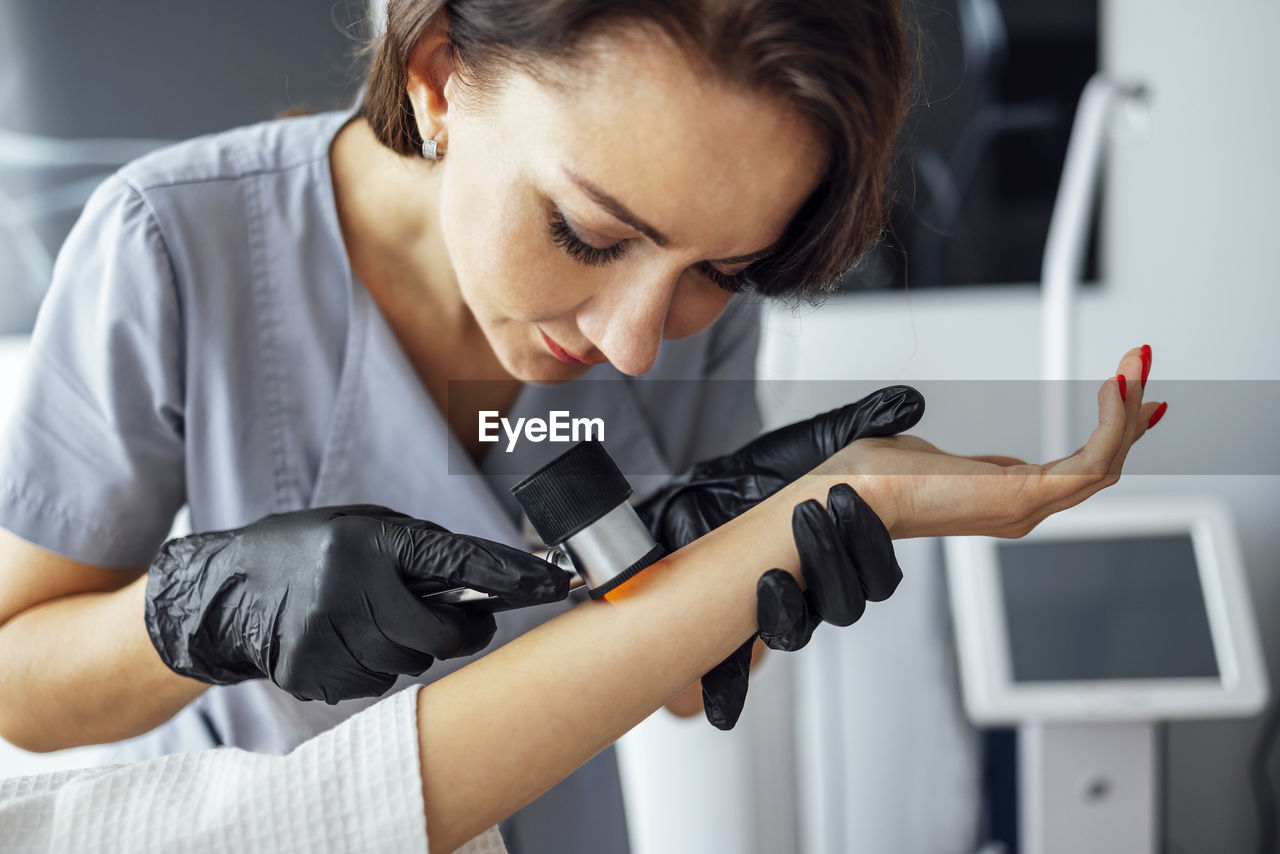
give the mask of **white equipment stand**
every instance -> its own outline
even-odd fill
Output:
[[[1236,534],[1226,501],[1214,495],[1139,494],[1098,497],[1050,517],[1024,538],[1011,540],[983,537],[948,538],[944,543],[965,710],[975,725],[1019,725],[1019,847],[1021,854],[1156,854],[1160,840],[1159,767],[1155,728],[1158,722],[1255,715],[1267,702],[1268,684]]]
[[[1072,452],[1069,383],[1073,378],[1075,343],[1075,303],[1089,231],[1089,222],[1111,116],[1116,105],[1146,102],[1147,89],[1140,84],[1115,82],[1099,71],[1087,82],[1078,104],[1047,236],[1042,264],[1042,367],[1045,390],[1043,417],[1043,443],[1047,461],[1057,459]]]
[[[1096,854],[1155,854],[1160,839],[1157,782],[1161,770],[1157,758],[1155,724],[1151,722],[1022,724],[1019,728],[1018,750],[1020,851],[1024,854],[1075,854],[1087,851]]]
[[[1154,722],[1118,724],[1027,724],[1019,727],[1020,841],[1021,854],[1065,854],[1083,851],[1155,854],[1157,842],[1156,760]],[[1146,98],[1143,85],[1117,83],[1099,72],[1085,86],[1078,106],[1047,238],[1042,270],[1043,291],[1044,445],[1048,461],[1070,454],[1070,383],[1073,365],[1076,289],[1081,273],[1091,211],[1112,107],[1120,100]]]

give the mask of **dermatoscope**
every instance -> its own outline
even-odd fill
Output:
[[[548,550],[538,554],[560,568],[576,572],[569,589],[585,586],[592,599],[600,598],[662,557],[665,550],[656,542],[628,500],[634,490],[599,440],[580,442],[510,489]],[[515,607],[498,597],[461,586],[422,597],[425,601],[461,605],[485,611],[500,611]]]

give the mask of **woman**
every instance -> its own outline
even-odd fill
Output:
[[[150,747],[167,751],[220,743],[280,752],[344,719],[401,675],[486,645],[495,628],[485,617],[411,602],[414,565],[427,586],[463,580],[525,602],[556,600],[562,583],[519,555],[515,511],[491,473],[504,461],[479,441],[478,412],[546,413],[557,382],[570,391],[569,408],[604,413],[610,446],[626,472],[669,473],[733,448],[756,432],[757,416],[744,385],[717,381],[750,378],[756,329],[750,306],[730,292],[791,295],[824,289],[851,266],[878,234],[884,175],[901,115],[907,68],[895,3],[473,3],[393,2],[359,114],[278,122],[191,142],[130,165],[98,191],[64,250],[34,339],[29,389],[4,450],[0,524],[9,531],[0,565],[0,676],[5,682],[0,734],[41,750],[146,733],[199,697]],[[506,829],[521,850],[624,850],[617,779],[607,752],[570,780],[543,813]],[[422,560],[405,560],[379,518],[335,561],[333,528],[351,523],[306,509],[370,501],[484,540],[438,532]],[[148,593],[145,572],[183,503],[199,536],[189,551],[166,549]],[[584,376],[710,381],[682,398],[652,383],[567,383]],[[496,638],[508,641],[566,605],[503,614]],[[1009,508],[973,500],[955,514],[1009,516]],[[565,806],[602,823],[577,839]],[[236,596],[201,599],[209,571]],[[655,529],[703,533],[678,521],[651,517]],[[299,703],[294,697],[346,699],[334,706]]]
[[[916,437],[866,438],[852,442],[810,473],[628,582],[604,601],[575,608],[479,661],[419,691],[406,691],[305,744],[287,757],[260,757],[236,751],[207,751],[123,768],[0,782],[0,823],[21,850],[44,851],[55,837],[70,850],[222,850],[252,846],[263,851],[378,850],[496,852],[505,850],[493,822],[520,807],[646,716],[756,627],[759,566],[784,566],[765,575],[810,580],[807,556],[822,547],[837,564],[857,551],[886,546],[889,538],[949,534],[1021,535],[1054,510],[1073,505],[1115,480],[1132,443],[1141,437],[1154,409],[1141,403],[1141,386],[1125,400],[1109,380],[1099,391],[1100,426],[1079,453],[1046,466],[1008,465],[946,455]],[[811,585],[806,594],[822,607],[840,608],[840,594]],[[919,395],[903,389],[909,423],[919,417]],[[1140,369],[1137,349],[1122,359],[1121,369]]]

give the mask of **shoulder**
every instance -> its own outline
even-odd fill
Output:
[[[153,152],[124,166],[96,193],[76,229],[108,232],[147,231],[165,257],[184,299],[205,309],[212,300],[234,305],[252,288],[266,288],[282,300],[297,298],[306,284],[332,280],[340,292],[348,271],[329,173],[329,147],[338,130],[351,118],[350,112],[334,112],[270,121],[188,140]]]
[[[251,176],[285,172],[327,161],[329,145],[337,131],[349,117],[349,112],[332,112],[308,116],[275,120],[199,137],[154,151],[124,166],[119,173],[121,179],[143,195],[164,188],[216,182],[237,181]]]
[[[123,167],[94,193],[60,253],[57,268],[75,289],[100,288],[104,279],[132,295],[117,302],[157,302],[156,288],[166,290],[189,346],[241,347],[255,337],[271,336],[269,350],[319,316],[324,319],[324,334],[336,334],[345,316],[350,273],[328,173],[328,148],[350,113],[331,113],[267,122],[191,140],[153,152]]]

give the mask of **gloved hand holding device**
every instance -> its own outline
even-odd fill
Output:
[[[495,631],[494,616],[457,606],[425,603],[419,597],[458,585],[495,594],[515,605],[537,604],[566,598],[570,574],[521,550],[479,538],[451,533],[440,526],[371,504],[311,509],[272,515],[237,530],[196,534],[167,542],[151,565],[146,590],[146,625],[152,641],[167,666],[182,675],[218,685],[265,677],[300,699],[338,700],[380,695],[390,688],[399,674],[420,674],[437,659],[469,655],[488,645]]]
[[[813,469],[857,438],[895,435],[916,425],[924,413],[924,399],[915,388],[892,386],[877,391],[852,404],[767,433],[732,454],[698,464],[637,506],[637,513],[668,552],[681,548],[735,517]],[[790,575],[776,570],[764,574],[758,586],[758,620],[763,641],[774,649],[795,650],[806,645],[818,621],[847,626],[860,617],[867,601],[887,599],[901,578],[888,532],[873,511],[847,485],[830,490],[826,509],[814,501],[797,506],[792,523],[807,588],[804,592]],[[719,729],[732,729],[741,713],[747,690],[753,638],[702,678],[704,707],[708,720]]]

